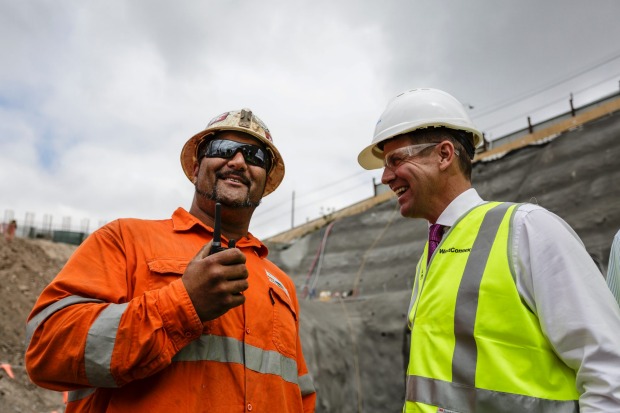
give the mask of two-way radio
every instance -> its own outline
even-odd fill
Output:
[[[215,205],[214,224],[214,230],[213,235],[212,246],[209,252],[209,255],[226,250],[221,244],[221,203],[217,201]],[[229,248],[235,248],[235,240],[231,239],[229,242]]]

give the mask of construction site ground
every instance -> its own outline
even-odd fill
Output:
[[[0,329],[1,333],[0,346],[0,362],[6,367],[0,370],[0,413],[41,413],[62,412],[64,408],[62,393],[41,389],[30,382],[25,371],[23,361],[26,320],[36,299],[42,290],[53,278],[74,250],[75,246],[43,240],[32,240],[16,238],[10,242],[0,237]]]

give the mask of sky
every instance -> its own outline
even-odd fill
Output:
[[[534,124],[568,110],[571,93],[576,108],[620,89],[620,2],[616,0],[467,0],[338,0],[231,0],[209,1],[117,0],[0,0],[0,221],[13,216],[20,224],[30,219],[36,227],[52,221],[52,226],[91,231],[116,218],[166,219],[177,207],[190,208],[194,188],[184,175],[179,162],[181,146],[217,114],[248,107],[267,124],[286,165],[286,175],[278,190],[264,198],[254,215],[249,231],[263,239],[373,196],[373,180],[380,182],[381,170],[365,171],[357,164],[357,155],[372,139],[375,124],[391,98],[403,91],[421,87],[441,88],[458,98],[468,109],[472,119],[490,141],[527,126],[528,115]]]

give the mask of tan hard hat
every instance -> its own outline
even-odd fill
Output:
[[[250,135],[258,140],[265,145],[271,156],[271,167],[268,173],[265,189],[263,193],[263,197],[274,191],[279,185],[284,177],[285,169],[281,155],[273,143],[272,137],[267,127],[251,110],[246,108],[244,109],[226,112],[212,119],[204,130],[191,137],[185,144],[181,152],[180,160],[184,171],[189,180],[193,182],[194,167],[198,161],[197,156],[197,151],[200,144],[204,139],[218,131],[230,130],[242,132]]]

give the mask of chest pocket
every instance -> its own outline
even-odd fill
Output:
[[[188,264],[188,260],[177,258],[156,258],[147,262],[151,275],[148,279],[148,290],[154,290],[165,287],[172,282],[180,278],[184,273]],[[207,334],[213,332],[219,332],[220,324],[220,318],[203,322],[203,334]]]
[[[148,290],[152,290],[161,288],[169,284],[182,276],[188,264],[187,260],[171,258],[156,258],[147,262],[151,275],[148,280]]]
[[[273,327],[272,340],[277,349],[283,354],[296,359],[297,351],[297,315],[288,297],[285,292],[277,288],[269,288],[269,292],[273,308]]]

